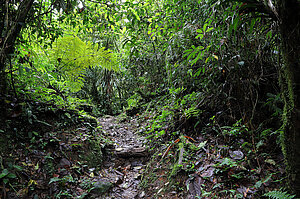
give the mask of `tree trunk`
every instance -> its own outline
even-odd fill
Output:
[[[20,4],[16,13],[12,18],[9,18],[11,14],[9,10],[13,5],[9,5],[9,1],[4,2],[3,0],[0,3],[1,7],[2,5],[0,16],[1,23],[0,24],[0,82],[0,121],[5,119],[6,115],[6,110],[4,100],[7,90],[7,81],[6,64],[8,59],[12,58],[8,55],[14,53],[15,42],[25,24],[28,14],[31,9],[33,5],[34,0],[23,0]]]
[[[283,127],[282,146],[286,161],[287,168],[286,169],[290,189],[300,198],[300,2],[296,0],[279,0],[278,4],[280,23],[280,30],[282,45],[283,66],[280,72],[280,81],[284,102]]]
[[[6,23],[5,27],[2,27],[0,32],[1,36],[0,49],[0,71],[1,75],[0,76],[5,76],[6,63],[9,54],[13,53],[14,48],[16,39],[19,35],[23,26],[24,26],[29,12],[32,7],[34,0],[25,0],[20,3],[20,4],[17,12],[15,17],[9,19],[9,12],[6,12],[4,17],[6,19],[1,19],[6,21]],[[7,4],[6,3],[7,8],[5,9],[9,9],[9,5]],[[2,84],[4,82],[0,82],[2,86]],[[0,80],[4,80],[6,78],[2,79]]]

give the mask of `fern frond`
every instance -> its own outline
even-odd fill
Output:
[[[50,52],[52,62],[57,68],[56,70],[62,75],[66,85],[67,85],[71,92],[77,92],[82,89],[83,83],[84,85],[82,76],[85,72],[87,68],[92,67],[100,66],[104,69],[117,71],[118,67],[117,58],[112,51],[106,50],[103,46],[102,48],[95,44],[91,42],[84,42],[78,37],[74,35],[67,35],[58,39]]]
[[[266,196],[272,199],[292,199],[296,196],[295,195],[291,195],[286,192],[275,190],[270,192],[269,192],[263,195],[264,196]]]

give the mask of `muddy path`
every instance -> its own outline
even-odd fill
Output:
[[[98,119],[99,124],[104,132],[105,135],[112,140],[112,145],[105,150],[105,159],[103,164],[103,168],[100,173],[102,181],[96,182],[95,186],[103,187],[106,182],[113,182],[109,190],[99,196],[97,193],[93,194],[95,198],[112,199],[112,198],[119,199],[123,199],[146,198],[145,193],[139,186],[142,174],[146,166],[149,155],[145,146],[145,138],[141,137],[138,132],[141,126],[136,119],[122,119],[110,116],[107,116],[102,118]]]

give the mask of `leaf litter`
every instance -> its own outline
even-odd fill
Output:
[[[35,136],[35,144],[24,142],[23,147],[16,144],[10,147],[14,149],[7,154],[1,154],[1,158],[7,162],[1,162],[1,165],[13,165],[14,168],[3,170],[0,177],[4,179],[16,174],[19,178],[8,179],[12,186],[1,186],[2,190],[0,194],[0,198],[47,198],[51,197],[64,198],[112,198],[127,199],[146,197],[146,193],[139,188],[139,183],[148,158],[148,154],[144,142],[144,138],[140,137],[137,132],[140,125],[135,118],[122,122],[117,117],[107,116],[97,120],[100,128],[92,129],[88,123],[81,123]]]
[[[177,138],[172,144],[157,146],[150,154],[147,149],[145,139],[137,134],[141,125],[136,117],[123,121],[115,117],[108,116],[98,119],[100,127],[94,131],[85,123],[63,129],[50,131],[40,136],[36,136],[36,146],[24,143],[23,148],[16,145],[11,146],[14,150],[2,155],[3,160],[11,156],[10,161],[2,164],[15,166],[2,171],[1,175],[4,180],[8,179],[14,186],[2,186],[1,197],[12,198],[46,198],[50,195],[68,198],[184,198],[256,198],[260,193],[278,188],[280,184],[275,182],[280,180],[284,174],[282,167],[282,157],[275,151],[269,154],[263,154],[260,147],[255,154],[252,149],[240,148],[246,141],[240,143],[234,139],[229,143],[212,133],[194,138]],[[18,185],[13,184],[16,180],[14,176],[18,177]]]

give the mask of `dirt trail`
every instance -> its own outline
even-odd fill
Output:
[[[104,162],[104,167],[101,173],[102,179],[106,179],[113,183],[109,191],[102,195],[95,198],[116,199],[124,199],[145,198],[145,192],[141,190],[138,186],[140,182],[142,173],[145,168],[148,154],[144,145],[144,138],[138,135],[139,125],[136,119],[130,119],[130,121],[123,119],[123,121],[118,118],[110,116],[107,116],[99,119],[99,123],[106,135],[113,140],[113,147],[106,150],[107,159]],[[103,183],[98,182],[99,186],[103,186]]]

